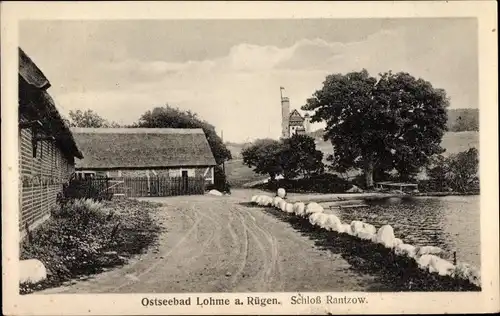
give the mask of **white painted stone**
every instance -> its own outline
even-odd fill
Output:
[[[285,209],[286,212],[289,213],[293,213],[294,204],[291,203],[287,203]]]
[[[429,268],[432,263],[434,255],[423,255],[417,259],[417,263],[420,269],[427,270],[429,270]]]
[[[328,217],[328,215],[324,213],[318,212],[320,213],[312,213],[315,214],[319,214],[318,218],[317,223],[318,226],[324,229],[326,228],[326,224]]]
[[[340,220],[337,216],[332,214],[328,214],[325,223],[325,229],[332,231],[340,232],[340,228],[342,224]]]
[[[208,194],[216,196],[221,196],[224,195],[220,192],[216,190],[210,190],[208,193]]]
[[[377,231],[376,232],[376,228],[373,225],[359,221],[352,221],[351,224],[351,229],[353,232],[353,234],[363,239],[367,240],[371,240],[373,235],[375,235]]]
[[[287,202],[285,200],[281,200],[280,202],[279,200],[278,209],[279,209],[283,211],[287,208],[286,207]]]
[[[354,234],[356,234],[361,231],[362,231],[363,225],[364,224],[360,221],[355,220],[353,221],[352,221],[350,225],[351,225],[351,229]]]
[[[273,199],[273,206],[275,207],[279,207],[279,202],[283,200],[283,199],[277,196]]]
[[[409,244],[401,243],[403,244],[396,245],[395,248],[395,253],[398,255],[403,255],[411,258],[415,258],[418,250],[415,246]]]
[[[433,273],[437,273],[442,276],[451,275],[453,274],[455,270],[455,266],[450,262],[446,260],[436,256],[433,256],[431,260],[431,264],[429,267],[429,272]]]
[[[301,202],[298,202],[294,204],[294,211],[295,215],[299,216],[303,216],[305,212],[305,204]]]
[[[259,195],[253,195],[251,198],[251,202],[254,203],[256,203],[258,196]]]
[[[376,235],[368,231],[361,231],[363,232],[359,232],[356,234],[358,238],[365,240],[372,240],[375,235],[376,237]]]
[[[363,223],[363,229],[365,233],[369,233],[373,235],[374,235],[378,232],[377,231],[374,225],[367,223]]]
[[[399,245],[403,244],[403,241],[402,240],[398,238],[394,238],[394,240],[393,247],[397,247]]]
[[[352,229],[351,230],[351,225],[346,223],[343,223],[342,226],[343,233],[345,233],[352,236],[354,235]]]
[[[256,202],[257,202],[258,205],[262,206],[264,198],[264,197],[263,195],[259,195]]]
[[[420,256],[428,254],[431,255],[441,254],[443,251],[441,248],[433,246],[422,246],[424,247],[420,247],[418,250],[417,256]]]
[[[31,259],[27,260],[21,260],[19,263],[19,284],[25,283],[29,283],[33,284],[45,280],[47,277],[47,271],[43,263],[36,259]]]
[[[269,196],[267,197],[266,206],[273,206],[273,197]]]
[[[395,240],[394,232],[392,226],[388,225],[384,225],[378,230],[377,235],[377,242],[384,245],[385,247],[389,248],[393,248],[394,246],[394,238]]]
[[[318,223],[319,217],[321,213],[314,213],[310,215],[308,219],[309,219],[309,222],[313,225],[317,225]]]
[[[283,199],[285,198],[286,194],[286,193],[285,189],[281,188],[280,187],[277,191],[277,196],[278,196]]]
[[[305,214],[308,215],[314,213],[320,213],[324,211],[323,207],[317,203],[316,202],[312,202],[308,204],[305,210]]]

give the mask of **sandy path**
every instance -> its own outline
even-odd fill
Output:
[[[238,190],[230,197],[199,196],[159,198],[153,200],[165,204],[155,216],[163,224],[166,230],[160,237],[158,245],[125,266],[95,276],[89,280],[79,281],[69,286],[46,290],[38,293],[132,293],[159,292],[163,293],[184,292],[262,292],[283,291],[287,292],[308,291],[365,291],[378,283],[373,277],[350,268],[350,264],[339,255],[317,248],[313,241],[302,235],[288,224],[265,212],[262,208],[249,206],[245,203],[255,191],[249,190]]]

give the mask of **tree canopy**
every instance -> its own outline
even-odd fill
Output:
[[[116,122],[111,122],[105,119],[92,110],[88,109],[84,111],[78,110],[72,111],[72,109],[69,113],[69,119],[65,122],[71,127],[78,127],[95,128],[99,128],[120,127]]]
[[[333,162],[339,169],[354,168],[364,169],[366,187],[373,187],[373,174],[375,169],[396,169],[402,178],[407,178],[415,174],[419,168],[427,164],[431,156],[443,152],[440,145],[442,136],[446,130],[448,100],[444,90],[435,88],[427,81],[415,78],[407,73],[396,73],[388,72],[381,74],[377,79],[364,70],[345,74],[334,74],[327,76],[322,88],[316,91],[301,109],[314,112],[311,118],[312,122],[324,121],[326,125],[324,139],[330,141],[334,147]]]
[[[322,162],[323,154],[320,150],[316,150],[316,145],[314,140],[312,137],[304,135],[294,135],[291,137],[283,140],[283,144],[281,154],[281,163],[285,178],[290,179],[299,176],[308,176],[314,173],[322,173],[324,170],[324,166]]]
[[[280,157],[282,149],[282,145],[279,141],[271,139],[261,139],[256,141],[251,145],[244,148],[241,153],[243,158],[243,162],[248,166],[254,168],[254,172],[261,174],[267,174],[274,180],[276,176],[283,173]]]
[[[430,178],[435,190],[439,191],[454,190],[452,191],[465,192],[479,190],[479,179],[478,175],[479,161],[479,154],[477,149],[473,147],[465,151],[445,157],[441,155],[434,156],[431,166],[428,166],[427,173]]]
[[[322,163],[323,153],[317,149],[313,138],[305,135],[293,135],[292,137],[280,140],[264,139],[258,140],[242,150],[243,161],[248,166],[254,168],[254,172],[261,174],[268,174],[273,181],[277,175],[283,174],[285,178],[290,179],[300,176],[309,176],[314,173],[322,173],[324,168]]]
[[[221,164],[223,162],[231,159],[231,153],[217,133],[214,126],[198,117],[197,114],[190,111],[184,111],[167,105],[163,107],[157,107],[152,110],[146,112],[142,115],[137,123],[131,127],[158,128],[202,128],[207,138],[217,164]]]

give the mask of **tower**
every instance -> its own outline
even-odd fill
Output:
[[[310,133],[310,116],[307,112],[304,116],[304,128],[306,133]]]
[[[283,87],[280,87],[281,100],[282,124],[282,130],[281,137],[286,138],[288,138],[290,134],[289,127],[289,115],[290,107],[289,98],[287,97],[283,97],[282,93]]]

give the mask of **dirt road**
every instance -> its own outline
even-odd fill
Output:
[[[199,196],[160,198],[150,199],[165,204],[156,216],[167,230],[161,235],[158,245],[125,266],[97,275],[90,279],[79,281],[69,286],[46,290],[41,293],[133,293],[156,292],[160,293],[187,292],[262,292],[335,291],[363,291],[382,286],[372,276],[351,268],[350,264],[339,255],[316,247],[314,242],[286,223],[263,211],[263,208],[250,206],[247,202],[255,191],[247,190],[236,190],[231,197]]]

